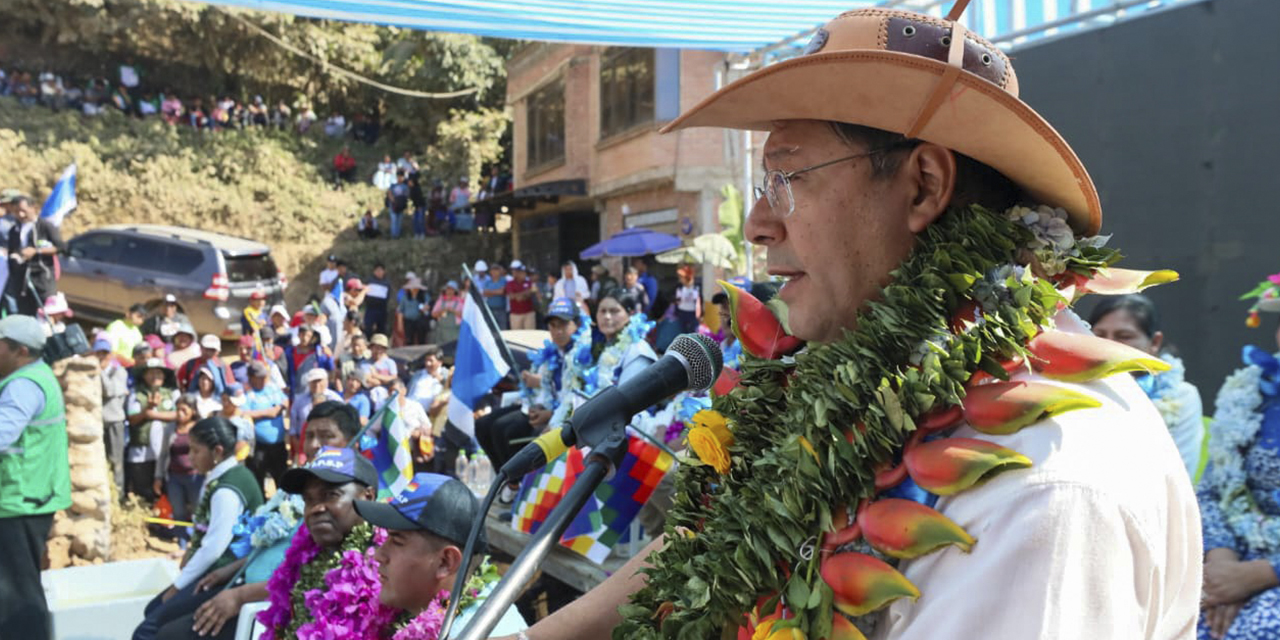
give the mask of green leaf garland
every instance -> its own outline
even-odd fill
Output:
[[[1002,215],[976,207],[950,210],[920,235],[913,253],[893,272],[879,299],[865,304],[855,329],[833,344],[813,345],[793,358],[769,362],[743,354],[740,387],[714,400],[714,408],[728,418],[734,435],[730,472],[722,477],[711,466],[688,462],[678,468],[676,501],[667,516],[666,547],[652,556],[647,585],[619,610],[624,619],[612,636],[617,640],[731,638],[760,600],[782,601],[794,617],[773,627],[795,627],[815,639],[830,635],[833,618],[832,592],[818,574],[822,536],[833,529],[833,510],[874,496],[874,468],[899,456],[917,417],[937,407],[959,404],[972,373],[981,370],[1006,379],[1000,362],[1026,353],[1025,342],[1048,326],[1061,305],[1069,304],[1043,269],[1045,263],[1085,277],[1120,258],[1098,240],[1078,241],[1061,250],[1037,241],[1037,229],[1024,221],[1025,208]],[[982,318],[955,326],[953,315],[974,300]]]

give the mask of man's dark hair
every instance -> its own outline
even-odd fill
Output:
[[[328,418],[334,420],[340,430],[349,442],[358,433],[361,427],[358,414],[355,408],[342,402],[329,400],[314,406],[306,417],[308,422],[315,420]]]
[[[728,304],[729,300],[728,295],[722,291],[715,294],[712,299],[712,303],[717,305],[722,304]]]
[[[20,349],[26,349],[30,357],[38,361],[43,355],[43,348],[35,348],[25,344],[20,343],[10,338],[0,338],[0,340],[4,341],[10,351],[16,351]]]
[[[423,354],[423,359],[433,356],[439,359],[443,359],[443,350],[439,346],[432,344],[425,347]]]
[[[1005,176],[994,169],[963,154],[953,151],[956,161],[956,180],[951,202],[952,206],[980,205],[994,211],[1003,211],[1019,203],[1024,197],[1022,190]],[[896,174],[904,157],[903,151],[909,151],[924,141],[916,139],[908,139],[902,134],[860,125],[840,122],[829,122],[832,130],[847,145],[876,152],[869,156],[873,178],[884,179]]]
[[[384,269],[385,271],[385,265],[381,262],[376,262],[373,266],[373,270],[380,269]]]
[[[1088,319],[1090,324],[1096,324],[1109,314],[1118,311],[1125,311],[1133,318],[1138,327],[1148,338],[1152,338],[1160,330],[1158,313],[1155,305],[1148,297],[1138,294],[1131,294],[1120,296],[1104,296],[1093,309]]]
[[[26,204],[30,204],[32,201],[30,197],[25,195],[19,195],[12,200],[12,204],[15,206],[20,206]]]
[[[147,307],[143,304],[139,303],[134,303],[136,304],[131,305],[128,311],[129,314],[137,314],[146,315],[147,311]]]

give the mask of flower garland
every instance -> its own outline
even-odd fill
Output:
[[[541,376],[544,384],[536,388],[531,388],[521,382],[521,397],[529,404],[542,404],[545,408],[554,410],[558,405],[559,397],[567,397],[565,393],[585,388],[583,372],[589,368],[592,360],[592,334],[590,317],[583,313],[579,313],[578,326],[567,352],[563,353],[551,340],[544,341],[543,348],[530,354],[530,368]]]
[[[270,606],[257,614],[257,620],[267,627],[260,640],[291,638],[362,637],[377,638],[380,630],[390,623],[395,610],[379,605],[377,598],[380,587],[371,550],[385,540],[386,532],[362,522],[350,531],[337,550],[326,551],[315,543],[305,525],[298,528],[282,563],[268,580],[267,587]],[[363,587],[343,589],[348,593],[360,592],[363,604],[344,611],[341,607],[326,607],[312,595],[327,586],[329,592],[338,592],[326,581],[330,570],[341,567],[344,579],[363,578]],[[336,636],[326,635],[326,624],[345,630]]]
[[[237,557],[245,557],[254,549],[263,549],[274,545],[287,537],[301,519],[305,510],[305,506],[301,496],[283,491],[277,491],[270,500],[252,513],[244,513],[233,529],[233,540],[230,547]]]
[[[1137,379],[1139,385],[1156,407],[1167,426],[1173,428],[1181,417],[1187,398],[1185,383],[1185,367],[1181,359],[1171,354],[1161,354],[1160,358],[1170,364],[1170,369],[1164,373],[1142,376]]]
[[[398,627],[391,640],[437,640],[448,608],[450,595],[449,591],[443,589],[426,609],[417,616],[403,621]],[[476,604],[489,586],[497,582],[501,577],[496,566],[491,564],[486,556],[482,561],[479,571],[471,576],[464,588],[464,594],[460,599],[457,612],[465,611]]]
[[[627,324],[619,333],[613,342],[605,345],[598,358],[595,366],[587,374],[587,386],[597,390],[615,385],[619,378],[626,357],[635,343],[643,341],[656,324],[642,315],[633,315]]]
[[[1215,491],[1219,507],[1230,530],[1253,551],[1266,555],[1280,551],[1280,518],[1265,516],[1257,506],[1249,490],[1245,459],[1248,448],[1253,445],[1263,421],[1262,409],[1267,396],[1263,393],[1263,386],[1272,387],[1276,371],[1268,372],[1263,367],[1251,362],[1275,363],[1274,358],[1253,347],[1245,347],[1245,361],[1250,364],[1233,372],[1223,383],[1216,400],[1216,408],[1211,427],[1209,462],[1201,484]]]
[[[920,423],[934,413],[959,407],[975,374],[1007,380],[1006,363],[1026,357],[1030,339],[1052,326],[1052,319],[1096,273],[1118,260],[1118,252],[1104,248],[1105,238],[1075,239],[1061,210],[1017,207],[1001,215],[976,207],[952,209],[919,235],[914,251],[893,274],[878,300],[866,303],[856,328],[834,343],[810,346],[793,357],[766,360],[744,353],[738,387],[714,399],[715,415],[703,415],[690,433],[691,449],[706,456],[680,460],[675,506],[668,512],[665,548],[651,556],[647,585],[619,610],[625,618],[612,635],[618,640],[722,637],[772,611],[758,631],[821,639],[853,627],[843,614],[862,616],[884,605],[852,606],[825,581],[827,553],[815,549],[832,543],[831,532],[847,528],[848,508],[876,495],[880,470],[894,463]],[[861,554],[865,561],[884,567],[872,578],[900,597],[920,593],[883,562]],[[829,557],[860,561],[857,554],[844,553]],[[750,331],[735,317],[733,326]]]

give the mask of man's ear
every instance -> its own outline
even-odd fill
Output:
[[[912,149],[899,172],[899,176],[907,182],[912,197],[908,205],[907,225],[912,233],[919,234],[944,213],[950,204],[954,192],[956,175],[956,161],[953,151],[933,143],[923,142]]]
[[[437,573],[438,577],[442,579],[448,576],[457,574],[462,568],[462,551],[456,546],[449,544],[444,547],[441,551],[441,561]]]

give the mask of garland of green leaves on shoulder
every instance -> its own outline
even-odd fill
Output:
[[[830,554],[844,543],[835,539],[853,528],[853,510],[876,496],[878,475],[897,464],[919,424],[942,412],[956,412],[976,374],[994,381],[1007,380],[1013,363],[1026,361],[1029,341],[1051,326],[1053,316],[1084,292],[1121,293],[1177,278],[1172,272],[1131,272],[1107,268],[1119,259],[1118,251],[1104,248],[1105,238],[1074,239],[1061,210],[1016,208],[1002,215],[976,207],[950,210],[920,235],[912,253],[893,273],[879,300],[866,304],[855,329],[833,344],[812,345],[792,357],[770,360],[744,354],[738,387],[714,400],[714,408],[732,428],[723,440],[730,463],[726,474],[692,457],[680,461],[675,504],[667,516],[666,547],[652,556],[646,587],[619,609],[625,620],[614,630],[614,639],[735,637],[739,626],[755,630],[757,639],[790,627],[810,638],[861,638],[847,617],[875,611],[897,597],[920,594],[888,565],[871,567],[867,584],[875,602],[849,602],[846,589],[837,594],[824,576],[839,583],[839,575],[828,573],[827,560],[855,560],[847,573],[879,559],[853,553]],[[1140,368],[1160,370],[1158,364],[1111,358],[1101,375]],[[1001,469],[1031,464],[1019,454],[1007,450],[1001,464],[975,477],[966,487]],[[953,543],[965,549],[974,541],[948,520],[956,536],[924,552]],[[1095,401],[1076,393],[1064,407],[1098,406]],[[748,321],[734,312],[735,332]]]

